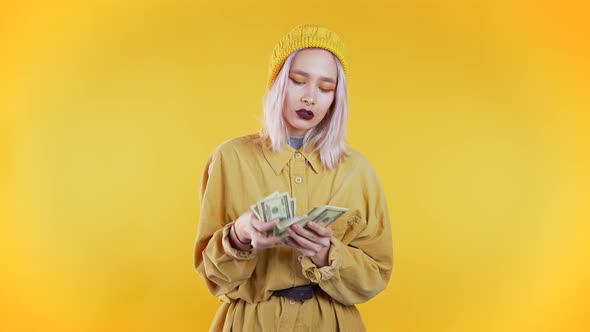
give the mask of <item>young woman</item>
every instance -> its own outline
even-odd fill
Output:
[[[232,139],[221,144],[209,158],[201,179],[201,210],[195,249],[195,266],[211,293],[223,300],[211,327],[211,331],[362,331],[365,327],[355,305],[371,299],[385,288],[390,278],[393,262],[393,245],[387,203],[382,187],[372,166],[366,158],[346,144],[346,128],[348,113],[346,76],[349,70],[348,52],[339,36],[324,27],[312,25],[300,25],[292,30],[278,42],[272,53],[262,129],[257,133]],[[348,208],[347,212],[326,227],[310,221],[304,228],[296,224],[287,229],[288,236],[283,245],[278,245],[281,238],[267,235],[278,221],[262,222],[249,207],[272,192],[286,192],[297,201],[296,215],[300,215],[317,206],[328,205]]]

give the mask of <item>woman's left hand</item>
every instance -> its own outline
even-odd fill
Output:
[[[298,249],[304,256],[309,256],[316,266],[320,267],[328,265],[328,257],[330,246],[330,240],[333,234],[332,228],[322,226],[310,220],[305,228],[298,224],[291,225],[287,230],[289,236],[284,240],[288,246]]]

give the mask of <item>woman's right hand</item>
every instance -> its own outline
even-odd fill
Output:
[[[261,221],[253,211],[249,210],[243,214],[235,221],[233,226],[238,236],[239,240],[235,238],[234,232],[230,232],[230,236],[234,245],[241,249],[246,249],[248,245],[244,245],[243,243],[248,243],[255,249],[261,249],[273,247],[281,241],[281,237],[271,236],[267,236],[267,232],[273,229],[276,224],[278,223],[279,219],[274,219],[268,222]]]

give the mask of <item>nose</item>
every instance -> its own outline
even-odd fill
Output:
[[[307,104],[315,104],[315,96],[314,91],[316,90],[312,87],[307,89],[306,89],[302,97],[302,101]]]

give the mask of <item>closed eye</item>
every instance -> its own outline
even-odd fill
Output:
[[[301,85],[305,84],[305,82],[301,82],[296,80],[292,78],[289,78],[293,83],[297,85]],[[324,93],[328,93],[334,90],[329,89],[320,88],[318,88]]]
[[[292,78],[289,79],[293,82],[293,83],[297,85],[301,85],[305,83],[304,82],[300,82],[295,80]]]

